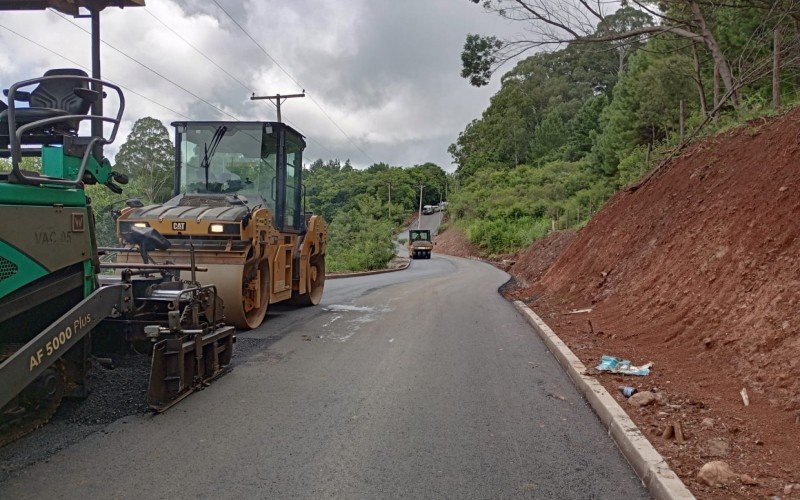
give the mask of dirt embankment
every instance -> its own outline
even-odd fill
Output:
[[[470,243],[464,232],[451,226],[434,238],[435,252],[460,257],[482,259],[510,273],[515,279],[518,286],[526,286],[535,282],[550,266],[576,236],[576,232],[571,230],[552,233],[545,238],[535,242],[529,247],[516,253],[495,255],[489,256],[478,247]]]
[[[621,383],[664,392],[668,401],[637,409],[622,403],[697,496],[708,498],[783,496],[800,496],[800,487],[786,495],[784,486],[800,482],[800,219],[800,109],[774,120],[758,120],[695,145],[634,192],[621,192],[580,232],[537,283],[512,292],[533,306],[588,366],[595,366],[601,354],[619,355],[637,363],[654,362],[652,374],[644,378],[599,376],[613,393]],[[756,484],[736,483],[721,489],[707,487],[696,479],[699,468],[710,460],[725,460],[739,473],[750,475]],[[688,438],[685,444],[659,437],[664,426],[681,420]],[[573,308],[592,308],[589,314],[567,314]],[[746,390],[750,406],[743,404],[742,389]]]
[[[451,226],[442,232],[434,237],[434,252],[442,253],[448,255],[467,258],[472,257],[484,257],[483,253],[475,246],[470,243],[464,233],[458,229]]]
[[[567,230],[550,233],[546,238],[536,241],[526,249],[519,252],[514,258],[515,262],[508,271],[522,286],[536,282],[577,236],[577,232],[573,230]]]

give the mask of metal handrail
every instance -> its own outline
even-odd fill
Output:
[[[124,95],[120,87],[109,82],[94,78],[72,75],[56,75],[36,78],[15,83],[8,90],[8,127],[12,164],[12,174],[16,180],[27,183],[40,183],[43,179],[33,179],[24,175],[19,168],[22,155],[21,142],[23,133],[27,130],[54,123],[81,120],[101,121],[115,124],[109,138],[93,137],[86,149],[77,179],[73,181],[62,179],[46,179],[47,183],[75,186],[81,182],[89,157],[89,153],[95,144],[99,143],[103,145],[113,143],[118,132],[125,106],[125,100]],[[119,100],[119,107],[115,118],[92,115],[69,115],[44,119],[25,124],[18,128],[16,122],[16,96],[18,89],[35,85],[42,82],[56,80],[75,80],[98,84],[102,88],[109,87],[117,93]],[[97,98],[103,99],[102,91]]]
[[[24,175],[19,170],[13,171],[13,169],[11,174],[16,181],[21,181],[29,183],[42,184],[51,184],[71,186],[76,186],[83,179],[92,149],[96,143],[106,144],[103,138],[92,137],[85,150],[78,173],[74,181],[49,177],[44,177],[33,179]],[[28,125],[19,128],[21,130]],[[81,115],[69,115],[72,116],[83,116]],[[17,134],[21,135],[22,131]]]

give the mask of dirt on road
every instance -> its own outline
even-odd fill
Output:
[[[537,266],[550,268],[536,282],[510,292],[513,298],[525,300],[550,324],[587,366],[596,366],[602,354],[624,357],[638,364],[654,362],[648,377],[599,376],[691,489],[701,498],[766,497],[800,498],[800,486],[784,488],[800,481],[800,184],[800,109],[774,119],[760,119],[696,144],[636,190],[619,192],[574,238],[550,267],[551,254],[535,251],[527,258],[532,280],[542,274]],[[701,465],[714,460],[725,460],[741,478],[722,488],[712,488],[696,478]],[[629,405],[617,389],[621,384],[662,393],[656,403],[639,408]],[[661,437],[666,426],[680,421],[687,441]],[[569,313],[577,309],[592,309],[587,313]]]

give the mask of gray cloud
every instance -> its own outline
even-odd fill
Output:
[[[296,84],[211,2],[198,0],[149,0],[146,8],[243,83],[245,88],[215,67],[140,8],[104,13],[103,38],[194,94],[243,119],[274,119],[273,107],[249,100],[248,90],[263,93],[292,93],[304,88],[368,155],[368,159],[326,118],[310,99],[288,102],[283,115],[308,136],[309,147],[305,158],[350,158],[356,166],[367,166],[371,160],[404,166],[432,161],[451,169],[447,148],[466,124],[481,113],[499,83],[478,90],[459,77],[461,48],[467,33],[491,33],[509,37],[517,28],[465,0],[371,0],[219,1],[301,85]],[[225,119],[221,113],[108,48],[103,49],[104,76],[194,119]],[[4,13],[0,22],[88,66],[89,62],[89,36],[51,13]],[[0,28],[0,82],[4,84],[41,74],[46,68],[74,66]],[[123,133],[127,133],[134,119],[151,114],[166,123],[182,117],[130,93]],[[85,19],[74,22],[87,28]]]

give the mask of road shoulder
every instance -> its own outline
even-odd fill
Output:
[[[553,332],[539,316],[521,301],[513,301],[515,307],[537,333],[576,386],[592,407],[603,424],[607,427],[610,434],[643,483],[657,500],[666,499],[694,499],[693,495],[611,395],[595,378],[586,374],[586,367],[558,336]]]
[[[331,273],[326,273],[326,279],[338,279],[345,278],[366,276],[389,273],[398,271],[402,271],[406,269],[410,266],[411,261],[409,258],[401,257],[396,257],[390,265],[396,265],[396,267],[374,270],[357,272]]]

